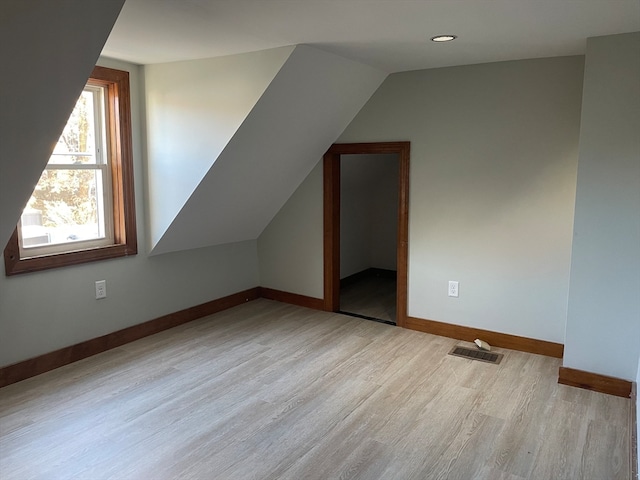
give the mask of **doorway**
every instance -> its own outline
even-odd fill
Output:
[[[359,154],[355,155],[341,155],[340,191],[340,313],[396,326],[397,222],[398,210],[397,206],[399,163],[397,154]]]
[[[396,259],[397,270],[396,289],[396,324],[404,327],[407,319],[407,282],[408,260],[408,198],[410,142],[385,142],[383,143],[334,144],[323,157],[324,181],[324,306],[327,311],[340,311],[340,216],[341,156],[346,155],[365,155],[394,154],[398,165]]]

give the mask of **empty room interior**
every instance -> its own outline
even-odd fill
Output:
[[[4,270],[0,275],[0,477],[4,479],[368,479],[605,480],[638,478],[637,384],[640,380],[640,3],[636,0],[351,0],[310,2],[287,0],[5,0],[0,5],[0,243],[4,249]]]

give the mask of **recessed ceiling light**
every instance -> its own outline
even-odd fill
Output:
[[[455,35],[439,35],[431,38],[431,41],[436,42],[448,42],[453,40],[457,38],[457,36]]]

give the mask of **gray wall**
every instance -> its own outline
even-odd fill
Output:
[[[100,65],[131,71],[134,162],[139,249],[140,253],[136,256],[10,277],[0,274],[0,365],[6,365],[89,339],[258,285],[257,241],[251,241],[152,257],[145,254],[146,236],[144,225],[148,207],[144,199],[144,169],[141,148],[140,74],[138,66],[102,59]],[[94,281],[107,279],[107,299],[95,300]]]
[[[575,188],[583,64],[583,57],[559,57],[407,72],[390,76],[341,136],[340,142],[411,140],[409,207],[409,315],[417,317],[557,342],[564,340]],[[459,280],[460,298],[447,297],[448,280]]]
[[[636,378],[640,351],[640,33],[591,38],[588,40],[585,70],[573,246],[564,365],[573,368],[632,380]]]
[[[315,298],[323,298],[323,232],[322,161],[320,161],[266,228],[258,239],[260,286],[306,295]]]
[[[399,162],[396,154],[388,155],[342,155],[341,160],[341,211],[340,224],[340,279],[370,268],[378,268],[396,271],[398,192],[398,182]]]
[[[411,140],[409,244],[409,315],[563,343],[565,333],[582,87],[583,57],[561,57],[417,71],[390,75],[338,140],[342,142]],[[289,210],[286,222],[281,219],[281,227],[301,221],[322,226],[322,214],[312,209],[312,195],[322,196],[322,178],[315,178],[304,185],[310,189],[308,205]],[[282,289],[305,294],[283,275],[261,269],[261,277],[277,280]],[[322,258],[322,242],[304,244],[307,258]],[[447,297],[447,280],[460,281],[460,298]],[[307,265],[297,275],[322,279],[320,262],[315,269]],[[296,267],[281,251],[280,262]],[[320,281],[316,290],[308,294],[323,296]],[[271,255],[271,250],[264,248],[259,255]],[[283,238],[287,232],[281,231],[276,234]]]

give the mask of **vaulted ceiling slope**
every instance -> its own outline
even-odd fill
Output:
[[[150,202],[149,209],[152,246],[158,242],[247,117],[292,52],[293,46],[250,53],[203,60],[151,65],[145,67],[147,118],[148,182]]]
[[[150,213],[152,254],[162,253],[247,240],[256,239],[314,166],[387,76],[382,71],[309,46],[300,45],[251,54],[145,67],[148,116],[148,145]]]
[[[60,2],[45,0],[2,0],[0,19],[0,59],[3,73],[0,77],[0,245],[6,245],[37,182],[76,102],[96,62],[125,0],[67,0]]]

